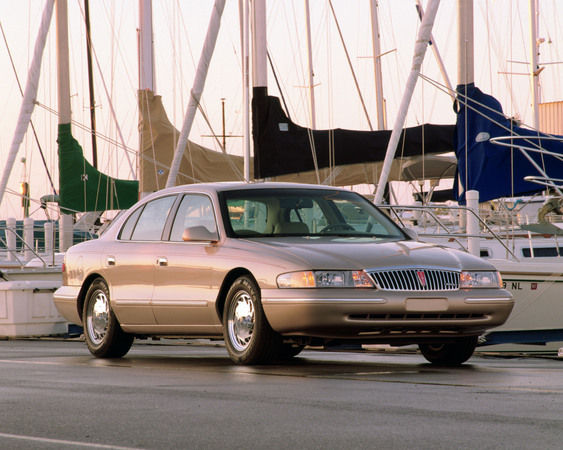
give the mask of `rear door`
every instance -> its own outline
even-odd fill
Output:
[[[158,264],[158,259],[162,252],[162,238],[168,216],[172,209],[177,196],[172,195],[159,198],[147,203],[132,214],[125,223],[114,245],[107,251],[103,262],[106,268],[106,277],[110,285],[112,304],[115,313],[122,325],[152,325],[156,324],[151,305],[155,276],[155,270]]]

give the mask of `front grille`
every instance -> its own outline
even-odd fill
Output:
[[[383,290],[396,291],[454,291],[459,289],[460,277],[460,272],[440,269],[416,268],[404,269],[390,269],[368,272],[378,287]]]

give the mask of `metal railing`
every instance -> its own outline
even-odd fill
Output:
[[[493,239],[499,242],[509,255],[517,261],[520,260],[511,249],[503,242],[503,238],[496,233],[480,216],[476,211],[466,206],[430,205],[379,205],[380,209],[387,211],[388,215],[402,227],[408,227],[405,223],[407,220],[412,222],[415,221],[424,223],[424,219],[423,214],[432,219],[438,229],[444,231],[429,234],[423,233],[417,233],[422,237],[433,237],[453,239],[463,250],[468,251],[467,247],[459,239],[475,238],[480,239],[486,238]],[[469,214],[473,216],[477,221],[486,234],[468,234],[459,230],[455,231],[451,229],[451,225],[446,225],[437,213],[439,210],[451,212],[453,211],[457,212],[457,216]],[[421,218],[410,217],[408,218],[403,217],[404,211],[421,211]]]
[[[0,257],[7,266],[13,264],[17,266],[24,267],[31,259],[37,259],[43,267],[55,266],[55,249],[54,245],[55,237],[52,227],[50,232],[54,234],[51,239],[45,238],[49,227],[45,228],[32,226],[29,231],[32,235],[28,237],[23,227],[13,227],[7,225],[0,227]],[[36,235],[40,236],[42,232],[43,239],[35,239]],[[48,244],[49,240],[52,244]]]

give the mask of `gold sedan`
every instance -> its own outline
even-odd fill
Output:
[[[135,336],[161,336],[223,338],[232,361],[243,364],[265,363],[294,357],[307,345],[371,344],[418,345],[424,357],[436,364],[461,364],[472,356],[480,333],[505,322],[514,306],[511,294],[502,288],[500,276],[491,264],[463,252],[422,243],[414,240],[363,196],[341,188],[283,183],[216,183],[173,187],[151,194],[115,220],[100,238],[70,247],[64,259],[63,286],[54,293],[55,304],[66,320],[83,326],[88,348],[97,357],[122,357],[129,351]]]

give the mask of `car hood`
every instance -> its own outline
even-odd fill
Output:
[[[430,266],[456,269],[477,270],[494,270],[493,266],[481,259],[464,252],[444,247],[413,241],[375,241],[370,238],[342,237],[277,237],[273,239],[251,239],[250,241],[260,245],[264,251],[266,246],[271,250],[283,253],[291,259],[298,259],[307,264],[314,269],[349,269],[353,270],[403,266]]]

